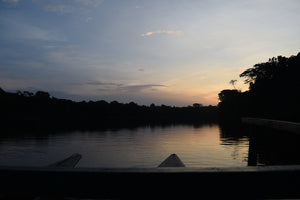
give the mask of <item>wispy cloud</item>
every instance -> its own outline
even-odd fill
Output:
[[[75,50],[67,49],[63,49],[61,50],[71,54],[75,54],[77,52]]]
[[[45,10],[51,12],[57,12],[61,14],[73,12],[74,8],[73,6],[64,4],[57,3],[53,3],[51,2],[49,3],[45,3],[44,6]]]
[[[79,45],[69,44],[71,45],[68,45],[62,48],[61,50],[71,54],[77,53],[75,52],[78,52],[73,49],[79,49],[77,48],[81,46]]]
[[[165,85],[159,84],[125,84],[112,82],[98,81],[89,81],[85,84],[92,86],[97,86],[97,90],[100,91],[109,91],[113,93],[115,92],[120,93],[120,92],[133,93],[140,92],[144,90],[157,90],[154,88],[162,87],[166,87]]]
[[[156,30],[158,31],[148,32],[140,35],[144,37],[146,36],[150,36],[154,34],[175,34],[179,35],[183,32],[179,30]]]
[[[85,21],[88,23],[90,23],[88,22],[94,19],[91,17],[87,17]]]
[[[2,0],[2,2],[11,3],[16,4],[20,1],[18,0]]]
[[[100,5],[102,3],[103,3],[104,0],[76,0],[76,2],[81,3],[87,6],[91,6],[96,7]]]
[[[19,2],[19,0],[2,0],[2,2],[6,3],[14,7],[16,7]]]
[[[76,53],[78,48],[80,47],[80,45],[72,44],[68,45],[47,45],[43,46],[44,49],[58,52],[60,51],[61,52],[66,52],[72,54]]]
[[[85,83],[89,85],[104,86],[116,86],[120,87],[124,84],[110,82],[96,81],[89,81]]]
[[[80,11],[85,10],[90,10],[90,8],[95,8],[99,6],[104,0],[74,0],[70,1],[62,0],[49,0],[45,1],[39,0],[34,0],[34,2],[38,2],[42,4],[43,5],[45,10],[49,12],[55,12],[61,14],[71,13]],[[17,0],[1,0],[4,1],[19,1]]]
[[[122,89],[127,91],[128,92],[138,92],[142,90],[150,89],[155,90],[154,88],[161,87],[166,87],[165,85],[157,84],[141,84],[139,85],[131,85],[123,86]]]
[[[21,20],[11,19],[5,19],[4,21],[6,25],[6,31],[7,31],[6,35],[3,36],[7,38],[7,39],[14,40],[18,39],[23,41],[24,40],[46,41],[66,41],[66,38],[60,31],[52,29],[47,29],[41,28],[35,25],[29,24]]]

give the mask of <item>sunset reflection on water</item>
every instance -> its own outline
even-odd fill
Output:
[[[248,137],[244,137],[238,138],[224,137],[222,130],[218,124],[205,124],[200,126],[184,125],[143,127],[132,129],[127,129],[100,131],[77,131],[65,133],[54,134],[41,137],[7,138],[3,138],[0,143],[0,162],[3,165],[20,166],[42,166],[61,159],[76,152],[82,154],[82,158],[76,167],[156,167],[167,157],[173,153],[177,154],[187,167],[214,167],[243,166],[247,166],[248,146]]]

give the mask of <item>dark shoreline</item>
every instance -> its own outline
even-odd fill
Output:
[[[139,105],[133,102],[127,103],[120,103],[116,101],[110,102],[102,101],[77,102],[69,100],[52,97],[47,92],[39,91],[34,94],[26,91],[22,92],[12,93],[6,92],[0,88],[0,103],[1,113],[0,120],[2,129],[13,130],[67,130],[82,129],[114,129],[130,127],[148,126],[178,124],[200,124],[208,122],[218,122],[218,108],[215,106],[204,106],[195,103],[192,106],[180,107],[161,105],[158,106],[153,104],[149,106]]]

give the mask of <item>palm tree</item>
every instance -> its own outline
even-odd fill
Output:
[[[236,89],[235,84],[237,81],[238,80],[232,80],[229,82],[234,88],[235,89]]]

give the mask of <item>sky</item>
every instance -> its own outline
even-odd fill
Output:
[[[0,0],[0,87],[7,91],[36,91],[41,90],[49,92],[52,96],[80,101],[97,100],[116,101],[127,103],[132,101],[141,105],[160,104],[175,106],[184,106],[199,103],[206,105],[216,105],[218,101],[218,93],[224,89],[234,89],[229,80],[237,80],[235,87],[245,91],[248,87],[239,76],[245,69],[279,55],[286,56],[296,55],[300,50],[300,0],[131,0]]]

